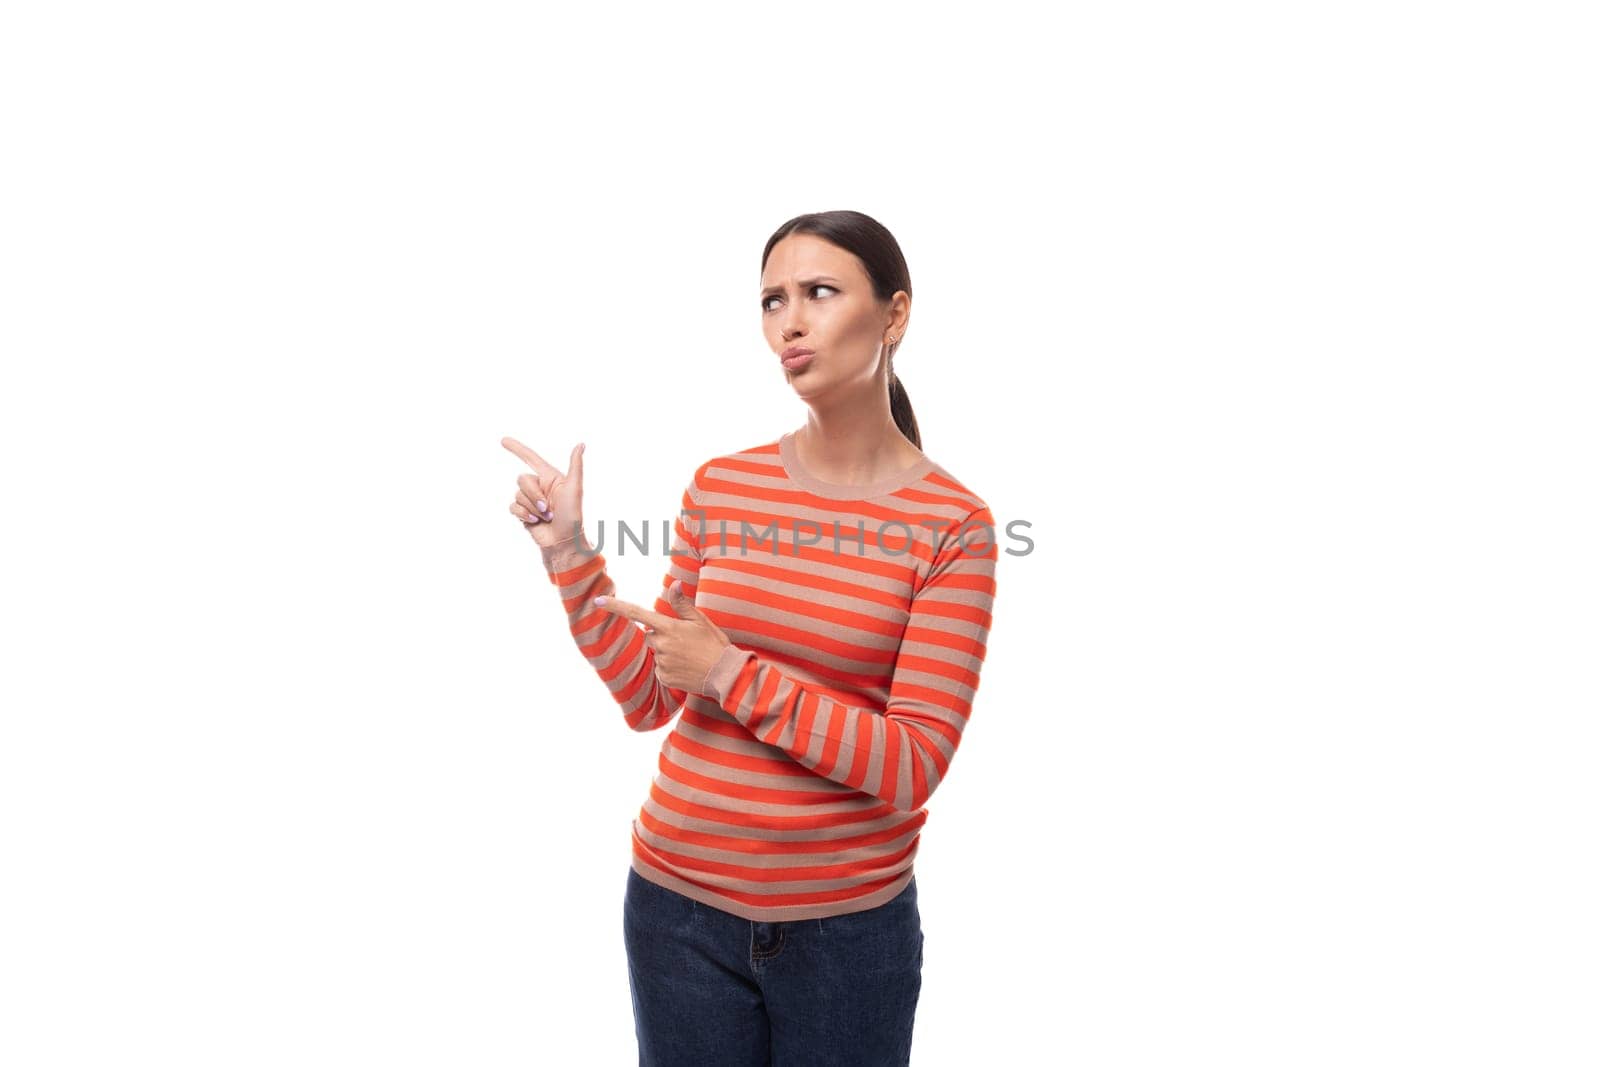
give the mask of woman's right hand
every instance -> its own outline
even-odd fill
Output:
[[[556,469],[531,449],[512,438],[504,437],[501,442],[505,448],[526,462],[532,471],[518,476],[516,493],[510,509],[541,547],[551,547],[562,542],[574,540],[582,531],[582,457],[584,446],[581,442],[572,449],[566,473]]]

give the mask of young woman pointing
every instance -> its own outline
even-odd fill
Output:
[[[649,607],[622,600],[582,527],[582,444],[574,448],[564,473],[512,438],[502,443],[527,463],[510,510],[528,529],[563,603],[572,637],[634,731],[667,728],[654,781],[635,822],[622,917],[641,1064],[907,1064],[920,985],[923,941],[913,868],[929,797],[946,776],[971,712],[991,625],[997,553],[993,518],[985,501],[928,454],[892,362],[909,324],[912,285],[900,246],[881,224],[858,212],[834,211],[791,218],[768,239],[761,261],[760,315],[763,333],[784,380],[810,408],[805,426],[702,463],[685,486],[661,593]]]

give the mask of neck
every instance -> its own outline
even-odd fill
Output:
[[[907,468],[921,458],[922,454],[904,435],[894,422],[885,391],[881,405],[844,411],[813,408],[805,426],[794,433],[797,450],[806,467],[821,478],[843,484],[877,482]]]

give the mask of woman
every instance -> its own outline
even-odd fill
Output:
[[[624,932],[641,1064],[906,1064],[920,985],[923,939],[912,867],[928,798],[948,769],[966,723],[984,659],[994,592],[995,537],[988,505],[921,450],[917,424],[891,362],[909,322],[911,288],[905,260],[890,232],[863,213],[836,211],[791,218],[769,239],[762,258],[761,322],[787,381],[811,409],[805,427],[701,464],[684,492],[662,593],[652,610],[613,598],[614,585],[582,529],[582,443],[574,448],[564,474],[512,438],[502,443],[528,463],[510,510],[528,529],[565,604],[572,635],[636,731],[676,724],[663,742],[655,781],[633,827],[631,864],[624,899]]]

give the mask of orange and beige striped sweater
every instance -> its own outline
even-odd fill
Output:
[[[988,505],[926,454],[916,465],[874,485],[852,486],[821,481],[798,463],[792,434],[708,461],[696,468],[674,525],[671,553],[654,610],[673,615],[664,593],[674,580],[732,642],[695,693],[660,682],[640,625],[593,604],[594,596],[615,594],[605,557],[583,534],[540,551],[548,575],[559,591],[578,647],[636,732],[674,726],[662,743],[656,776],[632,829],[631,864],[642,878],[704,903],[759,922],[824,917],[868,909],[894,898],[909,882],[930,795],[946,775],[971,712],[991,621],[998,539]]]

